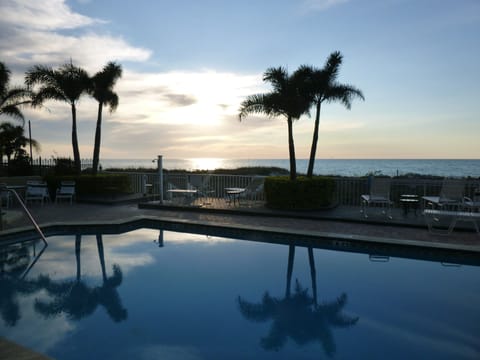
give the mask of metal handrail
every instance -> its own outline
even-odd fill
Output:
[[[2,187],[1,186],[0,191],[5,191],[13,193],[20,204],[24,210],[36,230],[39,234],[43,241],[44,241],[45,245],[49,245],[42,231],[31,214],[21,198],[18,194],[14,189],[10,189],[6,187]]]

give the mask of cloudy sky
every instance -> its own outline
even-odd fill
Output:
[[[344,56],[339,81],[359,87],[365,95],[365,102],[355,101],[350,111],[337,104],[327,104],[322,111],[318,158],[478,158],[480,153],[480,42],[480,1],[474,0],[192,0],[163,1],[143,0],[129,1],[117,0],[1,0],[0,5],[0,58],[13,72],[12,85],[21,84],[25,70],[38,63],[55,67],[71,60],[93,75],[109,61],[118,61],[125,71],[116,88],[121,103],[114,114],[105,113],[101,158],[150,158],[158,154],[171,158],[215,157],[226,158],[288,158],[286,120],[252,116],[239,123],[237,115],[240,102],[248,95],[269,90],[268,85],[262,83],[262,73],[270,66],[284,66],[293,72],[301,63],[321,67],[330,53],[339,49]],[[70,107],[63,103],[47,103],[47,109],[39,110],[26,109],[24,113],[32,125],[32,136],[42,144],[41,157],[72,156]],[[96,103],[85,96],[78,105],[78,130],[82,158],[92,158]],[[294,127],[297,157],[308,158],[314,119],[306,117],[296,122]]]

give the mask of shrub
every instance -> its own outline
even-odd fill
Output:
[[[335,187],[334,179],[322,176],[317,176],[312,178],[300,177],[293,181],[285,176],[277,177],[267,177],[265,180],[265,189],[266,203],[267,207],[278,209],[294,209],[311,210],[324,208],[330,206],[333,202],[333,195]]]
[[[106,174],[98,174],[96,175],[66,176],[55,176],[51,175],[44,178],[47,183],[51,194],[55,194],[56,190],[60,185],[61,181],[66,180],[72,180],[76,182],[76,191],[77,195],[100,195],[123,194],[132,193],[130,179],[128,175]]]
[[[54,174],[58,176],[63,176],[76,175],[76,169],[74,163],[74,161],[69,158],[56,158],[55,161]]]

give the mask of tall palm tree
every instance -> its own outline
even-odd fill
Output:
[[[96,126],[94,147],[93,156],[93,173],[96,174],[98,169],[100,151],[101,137],[102,111],[104,105],[109,106],[110,112],[112,112],[117,108],[119,100],[117,94],[112,90],[117,81],[122,75],[122,69],[121,65],[114,62],[109,62],[102,70],[94,75],[92,79],[92,87],[90,91],[92,96],[98,101],[98,113]]]
[[[279,67],[277,68],[268,68],[264,74],[263,80],[269,83],[273,86],[273,90],[268,93],[252,95],[247,97],[241,104],[239,115],[239,119],[241,120],[251,113],[263,113],[270,117],[283,116],[287,117],[290,169],[290,180],[296,179],[296,164],[293,131],[293,121],[299,119],[303,114],[307,114],[310,106],[310,99],[305,94],[304,90],[305,78],[303,73],[296,71],[290,76],[285,68]]]
[[[20,106],[26,104],[30,103],[30,98],[31,92],[27,89],[22,87],[18,87],[10,88],[9,84],[10,80],[11,73],[9,69],[7,68],[3,62],[0,62],[0,118],[4,115],[19,120],[24,124],[24,116],[20,109]]]
[[[352,100],[357,97],[364,100],[364,96],[360,90],[351,85],[338,83],[337,79],[340,67],[342,63],[343,57],[341,53],[338,51],[331,53],[325,64],[321,69],[305,65],[301,66],[298,71],[308,78],[307,87],[311,95],[312,103],[316,108],[316,112],[312,143],[307,174],[308,177],[312,178],[317,147],[319,130],[321,105],[325,102],[330,102],[339,101],[348,109],[350,109]]]
[[[47,66],[37,65],[28,70],[26,74],[25,81],[26,85],[30,87],[38,84],[40,87],[34,97],[32,105],[38,106],[49,100],[63,101],[70,104],[72,116],[72,146],[76,171],[80,174],[81,168],[81,162],[77,134],[76,105],[82,94],[86,93],[90,87],[90,79],[87,73],[84,69],[74,66],[71,62],[63,65],[58,69],[53,69]]]

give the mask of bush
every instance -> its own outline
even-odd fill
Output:
[[[265,189],[266,203],[267,207],[278,209],[296,209],[309,210],[325,208],[332,205],[333,201],[333,195],[335,188],[335,183],[333,178],[321,176],[317,176],[312,178],[300,177],[293,181],[285,176],[277,177],[267,177],[265,180]]]
[[[74,163],[74,161],[69,158],[56,158],[55,161],[54,174],[57,176],[71,176],[76,175],[77,172]]]
[[[31,166],[29,157],[24,156],[20,156],[20,157],[11,160],[8,166],[8,176],[28,176],[32,175],[32,166]]]
[[[81,196],[84,195],[101,195],[124,194],[132,193],[130,179],[128,175],[106,174],[100,174],[96,175],[66,176],[55,176],[51,175],[44,178],[47,183],[49,188],[50,194],[55,194],[56,190],[60,185],[61,181],[68,180],[72,180],[76,182],[76,194]]]

